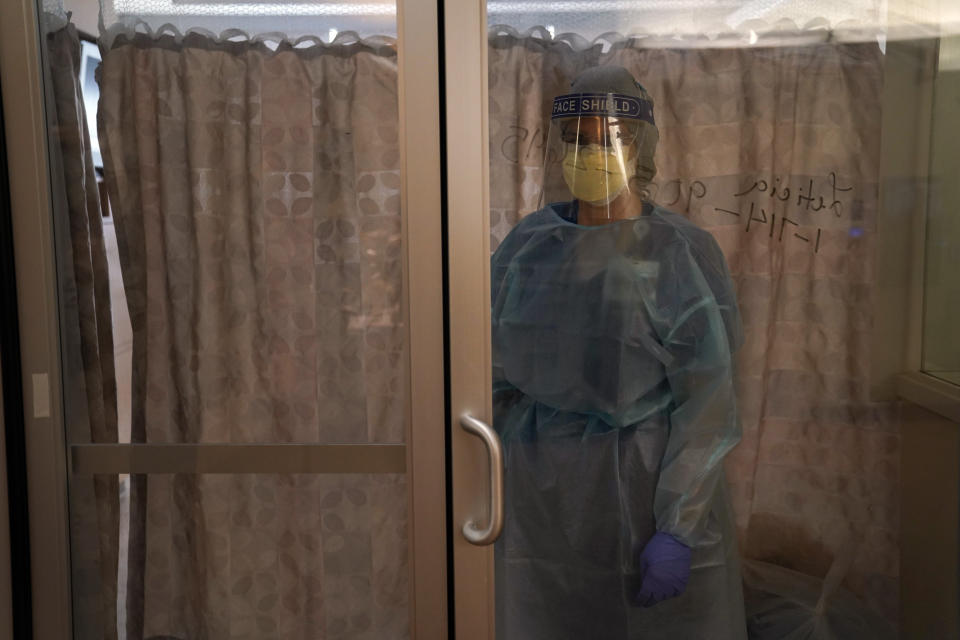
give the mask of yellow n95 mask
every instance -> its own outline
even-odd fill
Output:
[[[627,186],[634,172],[634,159],[625,157],[622,148],[609,148],[599,144],[580,145],[574,144],[565,144],[562,166],[563,178],[574,197],[595,206],[600,206],[608,204],[617,198]]]

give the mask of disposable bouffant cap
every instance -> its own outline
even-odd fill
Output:
[[[645,90],[624,67],[611,65],[591,68],[580,73],[571,84],[571,93],[617,93],[643,99],[650,99]]]

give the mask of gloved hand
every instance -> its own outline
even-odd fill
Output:
[[[640,556],[641,587],[639,591],[634,597],[634,603],[639,606],[650,607],[664,600],[679,596],[685,591],[691,570],[691,549],[669,534],[658,532],[647,542]]]

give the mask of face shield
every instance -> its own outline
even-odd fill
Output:
[[[623,211],[623,203],[640,202],[654,170],[643,165],[652,163],[652,153],[648,153],[647,137],[652,134],[655,145],[656,131],[653,122],[652,104],[643,98],[615,93],[578,93],[559,96],[554,100],[545,156],[544,179],[540,202],[541,207],[551,203],[577,201],[578,208],[596,218],[631,217],[630,211]]]

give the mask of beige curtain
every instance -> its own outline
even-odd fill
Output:
[[[220,42],[192,33],[183,38],[119,37],[103,59],[99,121],[109,194],[116,219],[124,282],[133,332],[132,438],[134,442],[250,442],[375,443],[403,441],[405,424],[404,329],[402,323],[396,51],[362,43],[272,50],[252,42]],[[407,633],[406,487],[403,475],[181,475],[132,478],[128,578],[124,598],[127,638],[404,638]]]
[[[71,24],[47,33],[46,47],[49,138],[53,188],[54,221],[58,252],[66,426],[68,442],[116,443],[117,439],[117,400],[108,270],[98,189],[80,84],[80,44],[75,26]],[[74,614],[77,637],[116,638],[119,507],[118,482],[116,476],[73,477],[70,484]]]
[[[744,437],[727,464],[744,556],[771,561],[821,578],[848,544],[857,550],[843,584],[890,617],[896,616],[898,583],[898,482],[899,432],[892,406],[872,403],[868,397],[879,152],[882,56],[876,43],[780,48],[675,50],[642,48],[638,41],[622,41],[605,52],[598,46],[576,52],[566,44],[504,34],[490,37],[489,66],[492,248],[496,246],[522,215],[536,209],[550,102],[582,68],[614,63],[628,68],[653,96],[660,141],[656,156],[659,172],[651,191],[656,202],[688,217],[715,235],[730,264],[745,325],[746,343],[739,355],[739,403]]]

